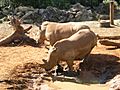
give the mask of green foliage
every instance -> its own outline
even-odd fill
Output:
[[[57,7],[61,9],[65,9],[70,7],[71,4],[80,3],[87,6],[91,6],[98,5],[98,1],[100,0],[0,0],[0,5],[4,6],[5,5],[9,5],[7,4],[14,6],[14,7],[22,5],[23,6],[32,6],[36,8],[46,8],[48,6],[52,6]]]
[[[70,3],[75,4],[76,3],[80,3],[85,6],[95,6],[99,5],[99,2],[100,4],[102,0],[70,0]]]
[[[110,3],[110,0],[103,0],[104,5],[105,4]]]
[[[61,9],[65,9],[69,8],[71,4],[80,3],[85,6],[89,6],[93,7],[94,6],[98,6],[99,4],[100,3],[104,1],[105,4],[109,3],[110,0],[0,0],[0,5],[1,7],[4,6],[8,6],[9,5],[15,7],[22,5],[20,6],[33,6],[35,8],[46,8],[48,6],[53,6]],[[119,3],[120,1],[120,0],[115,0]]]
[[[14,7],[22,5],[20,6],[32,6],[36,8],[46,8],[48,6],[52,6],[57,7],[61,9],[67,8],[71,5],[70,4],[69,0],[10,0],[12,4]]]
[[[51,2],[51,6],[58,7],[62,9],[67,8],[69,8],[70,4],[69,0],[57,0],[59,1],[54,0],[50,0]]]
[[[0,7],[8,6],[10,2],[10,0],[0,0]]]
[[[103,3],[107,6],[109,6],[109,4],[111,0],[103,0]],[[115,9],[117,7],[119,2],[115,1],[114,2]],[[120,0],[118,0],[118,1],[119,1]]]

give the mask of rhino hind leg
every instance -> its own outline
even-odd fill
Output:
[[[65,76],[74,77],[78,76],[79,74],[79,70],[76,72],[74,67],[73,66],[74,63],[72,62],[75,60],[68,60],[65,62],[67,62],[69,69],[69,71],[65,71],[64,74]]]
[[[90,51],[87,53],[83,59],[84,62],[88,60],[90,59],[88,59],[89,57],[91,52],[94,47],[92,47]]]

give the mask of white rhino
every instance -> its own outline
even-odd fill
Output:
[[[40,28],[41,29],[40,36],[39,41],[38,39],[39,44],[43,44],[45,40],[49,41],[49,42],[52,47],[54,43],[59,40],[70,37],[72,35],[78,31],[84,29],[91,29],[86,25],[82,25],[78,22],[73,22],[63,23],[59,23],[46,21],[44,22],[43,22]]]
[[[72,69],[73,71],[73,61],[76,60],[82,60],[86,58],[90,53],[93,48],[97,45],[97,36],[93,33],[95,32],[93,32],[88,29],[83,29],[85,30],[81,30],[77,32],[68,38],[57,41],[50,49],[48,53],[47,62],[45,64],[41,64],[41,67],[47,69],[45,70],[49,70],[51,69],[56,65],[60,62],[58,61],[66,61],[71,71]]]

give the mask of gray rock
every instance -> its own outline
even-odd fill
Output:
[[[120,90],[120,75],[115,76],[110,82],[109,81],[110,86],[109,90]]]
[[[73,20],[77,21],[81,21],[92,20],[93,18],[93,14],[91,10],[87,10],[87,7],[85,7],[79,3],[78,3],[74,5],[73,6],[73,7],[69,9],[69,12],[74,14],[75,18],[74,16],[75,19]]]
[[[87,10],[89,9],[86,7],[85,7],[79,3],[78,3],[74,5],[68,10],[61,10],[55,7],[49,6],[45,9],[35,9],[31,7],[23,7],[21,6],[15,9],[14,14],[23,20],[23,23],[42,23],[44,21],[49,21],[62,22],[77,21],[92,20],[93,18],[93,14],[91,10]]]
[[[0,19],[4,17],[5,16],[1,10],[0,13]]]
[[[79,3],[76,4],[71,6],[73,7],[69,9],[71,10],[69,11],[76,12],[77,12],[81,10],[85,9],[85,7]]]
[[[34,8],[32,7],[20,6],[16,8],[15,11],[16,12],[23,12],[34,11]]]

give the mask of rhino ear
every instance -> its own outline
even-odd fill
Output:
[[[56,51],[58,49],[54,47],[53,46],[53,51]]]
[[[50,50],[50,52],[54,52],[58,49],[55,47],[51,47]]]

